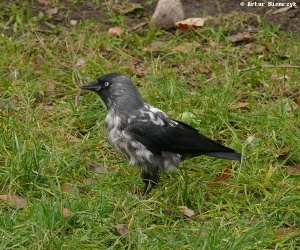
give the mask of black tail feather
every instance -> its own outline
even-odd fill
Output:
[[[241,161],[241,154],[237,153],[229,152],[212,152],[210,153],[205,153],[205,155],[210,156],[217,158],[233,160],[236,160]]]

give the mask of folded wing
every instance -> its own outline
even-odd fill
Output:
[[[141,120],[137,119],[132,121],[127,131],[133,138],[143,144],[148,150],[157,155],[161,155],[163,151],[181,154],[184,159],[200,155],[206,155],[218,158],[237,160],[241,160],[241,155],[232,149],[226,147],[216,142],[201,134],[194,128],[182,122],[169,119],[164,113],[155,113],[154,115],[160,117],[158,118],[164,122],[160,124],[152,122],[150,118],[146,123],[145,119]]]

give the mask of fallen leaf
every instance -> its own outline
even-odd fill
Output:
[[[75,63],[74,67],[77,68],[78,68],[84,65],[85,63],[85,59],[81,57],[81,59],[80,57],[76,63]]]
[[[75,193],[75,190],[73,186],[66,184],[67,185],[63,185],[62,188],[65,192],[70,193],[70,194]]]
[[[143,27],[148,23],[144,22],[141,22],[133,26],[129,29],[129,31],[133,31],[137,30],[142,27]]]
[[[117,231],[120,235],[124,235],[128,233],[128,229],[126,224],[117,224],[119,225],[115,225],[117,226],[115,227]]]
[[[292,175],[294,174],[298,174],[299,176],[300,172],[300,164],[292,166],[287,166],[287,173]]]
[[[298,97],[296,102],[299,107],[300,107],[300,96]]]
[[[209,38],[209,44],[212,49],[216,49],[217,44],[216,43],[212,38]]]
[[[274,15],[284,13],[288,11],[289,9],[293,8],[293,6],[289,6],[287,7],[283,7],[279,9],[275,10],[270,14]]]
[[[122,32],[123,34],[123,29],[122,29],[119,27],[111,27],[113,28],[109,28],[108,33],[111,34],[119,36],[121,36]]]
[[[175,24],[175,28],[181,30],[188,30],[190,28],[196,29],[197,28],[203,28],[204,24],[207,19],[208,18],[189,18],[184,20],[176,22]]]
[[[72,213],[69,209],[62,207],[61,210],[63,217],[67,217],[71,215]]]
[[[296,226],[293,225],[289,227],[282,227],[278,229],[276,235],[280,237],[283,236],[288,237],[286,236],[296,231],[298,231]]]
[[[56,8],[52,8],[48,9],[45,11],[48,16],[54,15],[58,13],[58,9]]]
[[[107,173],[108,171],[108,169],[100,166],[95,163],[91,162],[89,162],[88,165],[90,170],[97,173]]]
[[[245,53],[262,53],[267,51],[265,46],[264,46],[257,44],[252,43],[248,43],[247,45],[246,43],[242,49],[242,52]]]
[[[232,110],[243,108],[247,106],[248,106],[249,103],[245,102],[238,102],[238,103],[231,105],[228,107],[231,111]]]
[[[275,152],[274,155],[275,158],[282,158],[288,155],[289,151],[289,148],[285,148],[281,149],[281,151]]]
[[[18,195],[14,194],[12,195],[0,195],[0,199],[6,202],[8,206],[13,207],[17,207],[21,208],[25,207],[27,203],[26,199],[23,198]]]
[[[231,176],[231,169],[227,168],[225,169],[224,170],[222,174],[215,178],[214,182],[218,182],[220,181],[224,182],[228,180]]]
[[[194,210],[189,209],[187,206],[179,206],[180,212],[181,210],[184,214],[186,216],[190,218],[194,216],[195,214]]]
[[[38,2],[46,6],[51,6],[52,4],[52,2],[47,0],[38,0]]]
[[[98,47],[99,51],[101,51],[102,52],[107,50],[106,46],[102,44]]]
[[[50,81],[46,83],[45,86],[45,90],[47,94],[47,95],[52,96],[54,96],[55,92],[55,88],[56,82],[52,81]]]
[[[230,36],[231,41],[233,42],[237,42],[248,41],[252,39],[252,35],[248,32],[242,32],[244,33],[239,33],[235,35]]]

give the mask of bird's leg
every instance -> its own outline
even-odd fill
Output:
[[[142,176],[143,181],[145,184],[144,191],[141,199],[142,199],[151,192],[151,191],[156,185],[158,183],[159,179],[158,169],[155,169],[150,172],[151,173],[145,172],[143,171],[141,176]]]

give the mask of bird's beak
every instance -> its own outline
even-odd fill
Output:
[[[101,90],[101,86],[100,88],[99,84],[97,80],[93,80],[95,81],[92,81],[80,86],[81,89],[96,91],[97,91]]]

